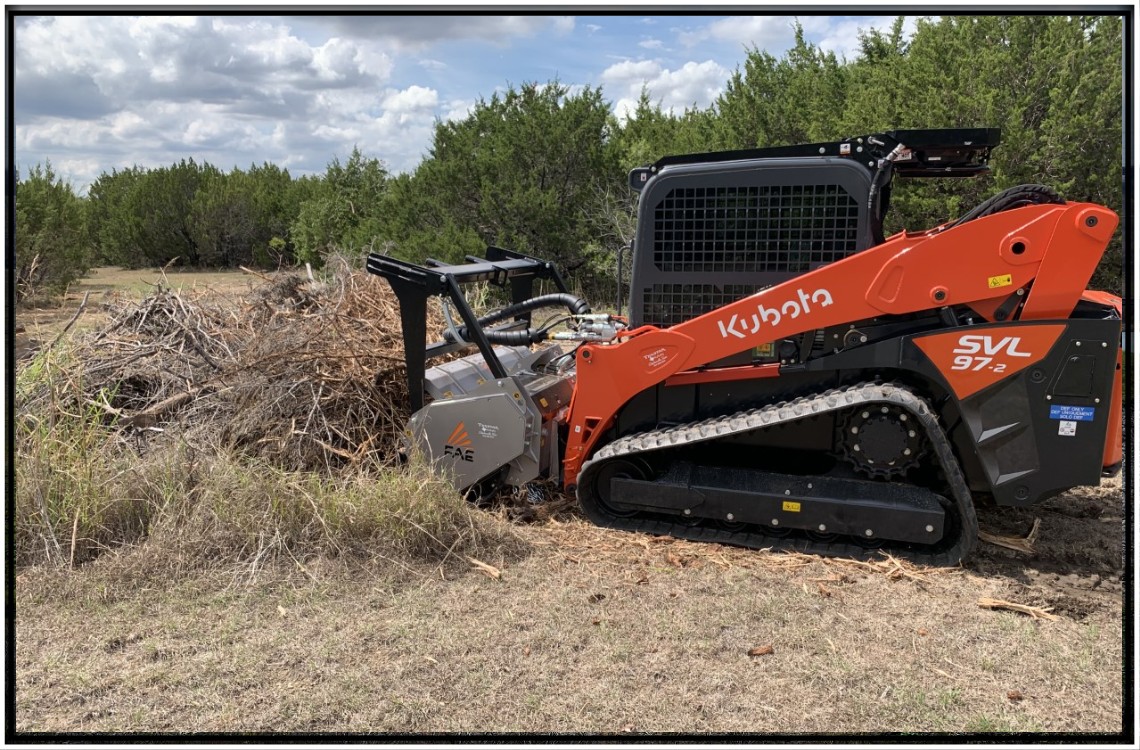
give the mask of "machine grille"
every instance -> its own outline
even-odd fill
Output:
[[[736,301],[759,291],[759,287],[751,285],[675,284],[656,284],[644,290],[644,323],[661,327],[672,326]]]
[[[654,263],[661,272],[699,272],[738,273],[773,272],[801,273],[856,253],[859,208],[854,198],[839,184],[812,185],[723,186],[675,188],[655,208],[654,245]]]

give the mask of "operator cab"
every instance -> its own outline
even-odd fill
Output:
[[[629,186],[640,194],[629,307],[631,328],[646,325],[669,327],[883,242],[882,221],[889,205],[891,177],[973,177],[988,170],[989,152],[1001,142],[998,129],[956,129],[896,130],[833,142],[665,157],[651,166],[630,171]]]

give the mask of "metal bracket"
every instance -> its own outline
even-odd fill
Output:
[[[494,379],[506,377],[506,371],[478,323],[475,314],[462,291],[461,284],[488,282],[501,286],[510,281],[513,303],[531,298],[534,279],[551,280],[561,293],[569,293],[566,284],[551,262],[493,246],[487,248],[485,259],[467,255],[465,263],[449,265],[433,260],[421,265],[377,253],[368,254],[366,266],[368,272],[387,279],[399,301],[410,399],[413,413],[424,406],[424,374],[427,359],[474,345],[478,347]],[[427,298],[438,295],[455,307],[469,333],[469,342],[438,341],[428,347],[426,326]],[[455,333],[455,323],[448,307],[444,308],[450,330]]]

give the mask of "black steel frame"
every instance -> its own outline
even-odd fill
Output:
[[[510,281],[512,305],[533,297],[533,284],[536,279],[551,280],[561,293],[568,293],[568,288],[552,262],[489,245],[483,258],[467,255],[463,264],[449,264],[429,258],[422,265],[375,253],[369,254],[366,265],[368,272],[387,279],[399,301],[410,401],[413,413],[424,406],[424,377],[427,360],[472,346],[477,346],[495,379],[504,378],[507,374],[462,290],[464,284],[487,282],[503,287]],[[431,296],[447,297],[462,318],[471,341],[427,343],[427,299]],[[530,323],[530,313],[522,313],[512,321],[490,330],[508,330]]]

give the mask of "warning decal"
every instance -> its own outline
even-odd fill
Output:
[[[1095,407],[1051,405],[1049,417],[1055,420],[1074,421],[1094,421]]]

